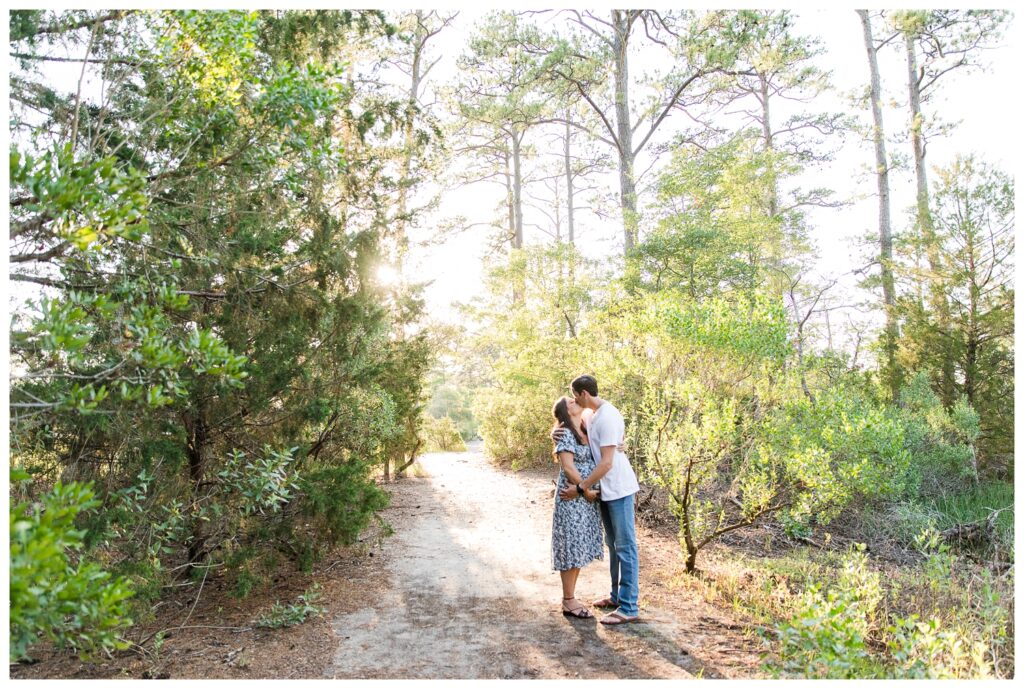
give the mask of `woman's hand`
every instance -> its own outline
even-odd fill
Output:
[[[599,491],[595,489],[590,489],[585,491],[584,497],[587,501],[592,503],[599,499],[600,495]]]

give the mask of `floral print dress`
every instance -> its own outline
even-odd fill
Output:
[[[555,498],[552,531],[552,566],[554,570],[561,571],[582,567],[596,559],[603,560],[603,531],[598,500],[592,503],[580,496],[572,500],[562,500],[557,492],[570,485],[564,469],[560,469]],[[572,433],[567,433],[565,439],[558,441],[555,452],[572,452],[574,456],[574,465],[581,478],[585,479],[597,466],[588,445],[578,443]]]

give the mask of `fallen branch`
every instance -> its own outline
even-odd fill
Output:
[[[805,544],[810,545],[819,549],[824,549],[824,546],[821,544],[808,537],[802,536],[795,536],[794,540]]]
[[[995,526],[999,515],[1004,511],[1012,508],[1012,505],[991,511],[988,516],[980,520],[955,525],[940,532],[940,536],[944,542],[964,546],[981,546],[989,544],[995,541]]]

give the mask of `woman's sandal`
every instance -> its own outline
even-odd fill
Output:
[[[570,600],[575,600],[575,598],[563,598],[563,607],[562,614],[567,617],[573,617],[581,619],[587,619],[593,617],[592,613],[581,603],[578,608],[565,609],[565,601]]]

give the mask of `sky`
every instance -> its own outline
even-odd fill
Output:
[[[960,122],[951,135],[929,142],[928,167],[947,165],[958,154],[976,153],[988,162],[1012,173],[1017,165],[1019,112],[1014,84],[1020,84],[1019,63],[1020,27],[1013,17],[999,47],[986,53],[987,69],[945,76],[935,99],[924,107],[940,111],[944,119]],[[828,186],[853,204],[842,209],[816,209],[808,213],[808,224],[818,252],[817,275],[840,280],[838,287],[829,293],[835,303],[850,304],[866,299],[877,299],[856,287],[857,279],[850,271],[869,262],[871,249],[860,240],[878,234],[878,209],[875,178],[868,171],[874,164],[873,144],[851,135],[832,163],[811,173],[814,186]],[[851,7],[825,10],[797,9],[796,33],[821,37],[825,50],[815,64],[832,73],[833,95],[823,97],[810,107],[855,113],[864,123],[870,122],[870,110],[853,112],[844,94],[867,87],[869,74],[860,21]],[[432,316],[458,323],[458,316],[451,306],[477,293],[482,274],[482,257],[488,253],[487,228],[479,227],[448,239],[447,243],[414,251],[407,277],[431,283],[426,292]],[[496,184],[476,184],[447,193],[439,212],[423,221],[429,228],[459,213],[478,223],[493,219],[495,206],[505,192]],[[909,115],[905,100],[906,61],[901,49],[885,50],[879,55],[883,94],[891,100],[882,117],[889,133],[906,128]],[[582,252],[592,257],[621,252],[621,225],[617,214],[602,222],[592,217],[583,219],[580,243]],[[455,57],[463,50],[468,30],[485,12],[463,10],[448,34],[440,34],[435,50],[443,46],[444,56],[431,78],[443,80],[453,76]],[[897,232],[909,225],[915,190],[911,167],[891,174],[893,228]],[[553,241],[547,236],[528,226],[525,239],[528,244]],[[888,145],[888,152],[910,157],[910,143]],[[856,320],[877,322],[879,315],[851,310],[848,315]],[[542,220],[528,209],[524,211],[526,224]],[[615,174],[605,181],[610,191],[618,192]]]

